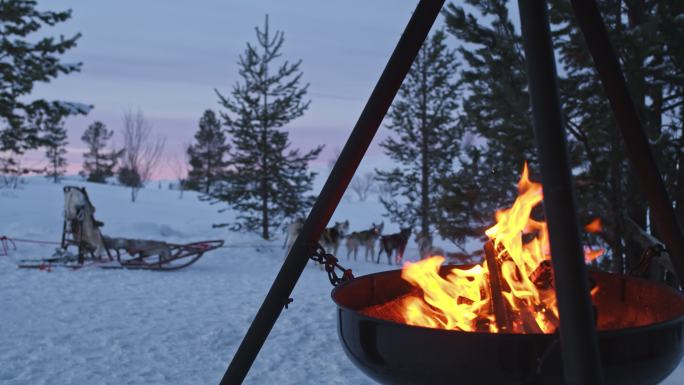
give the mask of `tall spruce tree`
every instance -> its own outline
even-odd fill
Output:
[[[615,270],[623,272],[638,264],[643,248],[628,230],[627,218],[641,227],[644,231],[648,230],[648,205],[637,187],[638,183],[625,154],[623,141],[581,33],[576,24],[571,7],[566,2],[553,0],[550,15],[555,31],[555,41],[563,71],[560,81],[563,110],[570,135],[577,141],[581,164],[578,187],[579,204],[586,209],[580,214],[586,222],[595,215],[603,218],[604,228],[600,235],[611,251]],[[684,26],[676,17],[684,13],[684,3],[664,0],[600,2],[599,5],[615,48],[620,57],[631,94],[649,136],[659,168],[675,206],[680,221],[684,221],[684,205],[677,205],[678,201],[684,203],[684,168],[680,167],[684,145],[682,130],[684,94],[684,46],[681,42]],[[649,230],[657,236],[654,228]]]
[[[500,0],[469,1],[476,15],[470,15],[462,8],[450,4],[445,13],[448,30],[468,47],[459,51],[468,65],[462,74],[465,98],[461,120],[465,134],[459,162],[462,166],[444,186],[445,194],[440,198],[446,235],[456,239],[481,234],[483,227],[491,221],[491,212],[512,200],[515,191],[513,187],[522,160],[530,160],[533,172],[536,168],[522,51],[519,38],[509,19],[505,2]],[[568,143],[578,196],[580,220],[585,224],[598,215],[603,219],[603,230],[599,234],[602,243],[608,247],[616,270],[627,271],[638,262],[642,250],[626,223],[633,222],[648,230],[648,206],[636,187],[637,181],[626,158],[620,133],[569,3],[553,0],[549,9],[558,56],[562,107],[569,136]],[[684,49],[680,41],[684,26],[677,18],[684,10],[684,5],[664,0],[607,1],[599,4],[613,42],[621,59],[631,92],[648,131],[660,169],[677,208],[677,199],[682,199],[680,218],[684,215],[683,168],[678,166],[682,158],[683,78]]]
[[[46,149],[45,154],[48,160],[48,165],[46,169],[46,177],[51,178],[54,183],[58,183],[60,179],[64,176],[66,172],[67,160],[65,156],[67,152],[66,147],[68,143],[67,138],[67,132],[64,126],[64,122],[62,118],[58,116],[51,116],[49,120],[45,123],[45,127],[42,141]]]
[[[86,177],[89,182],[105,183],[107,178],[113,176],[118,159],[121,155],[121,151],[112,150],[108,152],[106,150],[108,143],[114,134],[114,130],[109,130],[104,123],[97,121],[88,126],[80,139],[88,145],[88,151],[84,155],[84,159],[83,168],[79,175]]]
[[[473,13],[469,13],[462,7],[450,3],[444,11],[447,31],[457,38],[460,44],[457,50],[460,58],[465,62],[461,75],[464,96],[459,124],[459,128],[463,134],[458,161],[460,168],[442,181],[440,186],[442,193],[436,203],[441,214],[437,229],[441,235],[458,243],[463,242],[466,238],[483,236],[484,229],[494,221],[494,211],[511,203],[516,195],[515,186],[525,161],[530,162],[534,171],[536,160],[524,58],[520,37],[511,21],[506,0],[489,0],[485,1],[467,0]]]
[[[387,126],[394,134],[381,143],[384,151],[398,166],[390,170],[377,172],[377,178],[380,182],[389,184],[393,195],[379,198],[392,221],[407,225],[414,225],[417,218],[420,231],[424,234],[429,234],[439,218],[439,212],[436,205],[441,190],[437,188],[441,181],[453,168],[455,160],[458,154],[459,132],[455,113],[459,96],[456,78],[458,69],[455,52],[448,49],[445,42],[446,38],[444,31],[438,30],[423,45],[402,85],[389,113],[390,122]]]
[[[304,100],[309,85],[301,85],[301,60],[293,63],[286,61],[277,66],[276,60],[280,58],[285,35],[280,30],[272,34],[269,29],[268,15],[266,16],[264,29],[256,28],[257,45],[249,44],[237,63],[242,80],[233,86],[230,96],[226,97],[217,91],[221,105],[227,110],[221,113],[232,141],[232,167],[214,197],[227,202],[240,213],[238,219],[244,228],[251,231],[259,231],[264,239],[270,239],[272,229],[277,228],[285,218],[303,214],[313,201],[313,197],[305,194],[310,190],[315,173],[308,171],[308,163],[316,158],[322,150],[322,146],[303,153],[291,147],[287,132],[282,130],[283,126],[303,115],[311,102]]]
[[[57,39],[50,36],[46,36],[42,28],[56,25],[71,18],[71,11],[56,12],[36,9],[37,2],[33,0],[14,0],[12,1],[0,1],[0,50],[2,57],[0,64],[0,153],[5,166],[2,172],[15,172],[20,173],[24,170],[12,169],[16,165],[15,158],[28,150],[35,149],[43,145],[43,125],[37,122],[49,115],[60,117],[65,111],[71,114],[87,113],[90,107],[75,103],[59,102],[52,102],[42,99],[29,100],[35,83],[48,82],[62,74],[67,74],[80,70],[81,64],[65,64],[60,61],[60,56],[75,46],[80,34],[67,38],[61,36]]]
[[[214,185],[222,178],[229,164],[226,158],[230,149],[230,145],[226,142],[226,136],[222,128],[220,120],[212,110],[206,110],[201,118],[199,122],[199,128],[194,137],[196,142],[187,148],[187,152],[189,159],[190,168],[185,185],[186,188],[199,191],[209,195]]]

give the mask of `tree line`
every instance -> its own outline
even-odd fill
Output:
[[[81,103],[41,99],[29,100],[34,84],[42,82],[48,82],[60,76],[80,71],[83,63],[62,63],[60,56],[75,47],[81,35],[55,38],[50,36],[34,37],[43,27],[51,27],[68,20],[71,16],[71,10],[58,12],[37,10],[37,2],[33,0],[0,1],[0,176],[0,186],[16,187],[20,176],[29,173],[43,173],[57,183],[66,173],[67,135],[65,120],[70,116],[88,114],[92,106]],[[164,148],[164,139],[152,136],[150,125],[141,112],[125,112],[122,136],[123,144],[120,150],[106,150],[113,133],[101,122],[95,122],[88,127],[81,138],[88,146],[81,174],[90,182],[103,182],[114,174],[116,167],[118,179],[122,184],[131,188],[131,199],[135,201],[138,191],[153,175]],[[28,167],[21,164],[21,156],[27,152],[43,148],[49,165],[43,168]]]
[[[399,225],[416,227],[423,234],[437,234],[463,247],[468,239],[481,237],[497,209],[508,206],[516,194],[515,184],[524,161],[529,162],[533,180],[538,169],[521,37],[509,12],[507,0],[466,0],[463,6],[450,2],[443,11],[443,27],[433,32],[420,51],[389,112],[385,125],[391,134],[380,146],[396,166],[358,177],[353,188],[364,200],[374,181],[381,185],[380,200],[389,218]],[[283,32],[271,31],[267,17],[263,27],[256,29],[256,42],[247,44],[236,65],[241,79],[227,92],[215,91],[220,109],[204,111],[192,144],[185,147],[184,159],[178,161],[180,187],[200,191],[203,198],[236,209],[238,228],[258,232],[267,240],[285,222],[305,214],[312,203],[311,187],[314,176],[307,165],[321,154],[322,145],[305,151],[291,146],[286,125],[305,114],[310,105],[300,62],[283,60]],[[659,235],[650,225],[650,211],[627,160],[617,126],[569,4],[559,0],[550,0],[550,16],[559,70],[559,84],[582,223],[600,216],[604,227],[598,234],[586,235],[585,242],[602,244],[610,251],[604,267],[624,272],[636,265],[643,250],[632,230]],[[599,3],[653,148],[680,223],[684,223],[684,49],[681,39],[684,31],[684,4],[664,0],[610,1]],[[32,80],[22,80],[17,72],[0,63],[3,79],[0,143],[3,156],[3,175],[10,169],[20,168],[10,155],[45,146],[53,171],[60,168],[60,145],[66,138],[60,133],[59,114],[85,113],[64,103],[41,101],[19,103],[30,93]],[[115,166],[120,180],[141,187],[148,172],[136,166],[136,158],[104,147],[112,132],[93,124],[83,136],[90,146],[83,172],[94,182],[113,176]],[[58,41],[50,40],[43,45],[44,51],[20,57],[47,71],[36,79],[42,82],[80,69],[79,65],[63,65],[53,58],[48,66],[40,61],[74,46],[79,35]],[[29,33],[37,28],[31,19],[48,24],[68,20],[69,13],[31,13],[29,6],[13,11],[27,19],[0,33]],[[141,153],[154,154],[161,151],[153,140]],[[2,7],[11,7],[14,2],[2,2]]]
[[[309,87],[302,80],[301,61],[291,62],[280,60],[284,37],[283,31],[270,31],[267,15],[263,28],[256,28],[256,44],[248,44],[238,63],[239,72],[243,80],[235,84],[227,95],[215,90],[221,110],[218,114],[210,110],[206,111],[200,121],[195,143],[186,148],[188,158],[173,165],[182,189],[188,188],[200,190],[206,198],[228,203],[240,213],[238,219],[241,229],[258,230],[267,240],[285,219],[303,215],[314,199],[309,193],[315,173],[308,171],[308,164],[321,153],[322,145],[304,152],[293,147],[283,126],[304,114],[311,102],[305,98]],[[43,173],[57,183],[66,173],[67,135],[65,121],[69,116],[88,113],[92,107],[83,104],[39,99],[27,102],[35,83],[48,82],[60,76],[80,71],[82,63],[64,64],[60,56],[76,46],[80,33],[68,38],[42,37],[36,43],[33,35],[43,28],[67,21],[71,16],[71,10],[59,12],[36,10],[37,2],[33,0],[0,1],[2,60],[0,64],[0,173],[4,185],[16,187],[19,176],[30,172]],[[89,181],[103,183],[115,175],[120,184],[130,187],[132,201],[136,200],[139,192],[152,177],[161,160],[166,140],[153,134],[150,124],[141,111],[124,113],[121,148],[115,150],[110,143],[114,134],[103,122],[93,122],[80,137],[88,147],[80,175]],[[44,148],[48,164],[43,170],[21,166],[20,158],[27,151]]]

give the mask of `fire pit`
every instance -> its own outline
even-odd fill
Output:
[[[534,209],[542,202],[542,185],[531,181],[526,166],[518,185],[519,194],[512,207],[496,212],[496,223],[485,232],[490,239],[485,245],[485,259],[481,264],[462,266],[442,266],[445,257],[435,256],[413,263],[406,263],[401,271],[384,272],[355,279],[335,289],[332,296],[338,307],[338,328],[345,351],[355,364],[376,380],[388,384],[558,384],[564,381],[558,332],[560,325],[546,222],[533,216]],[[684,352],[684,297],[673,289],[643,280],[594,271],[590,277],[594,315],[605,378],[608,384],[657,384],[678,365]],[[604,250],[585,247],[585,257],[588,261],[601,255]],[[595,220],[587,230],[598,230],[601,224]]]
[[[338,308],[338,330],[345,352],[355,365],[372,378],[384,384],[563,384],[563,371],[557,334],[467,332],[414,326],[364,315],[364,309],[380,306],[410,293],[415,288],[401,278],[401,271],[396,270],[359,277],[333,290],[332,297]],[[606,384],[656,384],[670,374],[680,362],[684,351],[684,297],[669,287],[639,279],[595,272],[591,274],[599,289],[593,299],[597,309],[599,347]],[[451,267],[442,267],[440,275],[445,276]]]

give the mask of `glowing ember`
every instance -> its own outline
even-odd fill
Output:
[[[553,333],[558,325],[558,314],[551,270],[547,223],[530,218],[532,211],[543,199],[541,184],[530,181],[528,169],[526,164],[518,186],[519,194],[512,207],[496,212],[496,224],[485,231],[491,243],[487,248],[490,262],[480,264],[468,269],[450,268],[445,276],[439,274],[444,257],[436,256],[414,263],[407,262],[402,271],[402,278],[417,289],[394,304],[406,324],[451,330],[528,333]],[[597,258],[604,251],[585,248],[585,257],[587,261]],[[600,231],[600,221],[593,221],[586,230]],[[500,292],[501,296],[492,295],[494,291]],[[502,298],[497,304],[496,298]]]

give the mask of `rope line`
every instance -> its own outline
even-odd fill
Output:
[[[36,240],[17,238],[13,238],[9,237],[2,235],[4,236],[0,236],[0,241],[8,241],[12,243],[16,242],[31,243],[40,244],[61,245],[61,243],[60,242],[41,240]],[[16,245],[14,248],[16,249]]]

